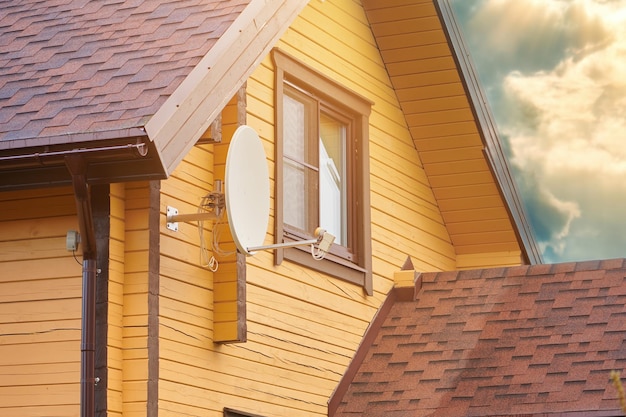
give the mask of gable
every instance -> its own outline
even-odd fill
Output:
[[[604,261],[423,274],[414,288],[404,290],[404,298],[396,294],[380,323],[362,346],[362,364],[358,363],[346,391],[330,402],[338,407],[330,416],[370,415],[437,416],[552,415],[582,415],[605,416],[619,415],[617,393],[609,382],[610,371],[626,367],[626,338],[624,334],[624,318],[626,314],[626,262],[621,259]]]

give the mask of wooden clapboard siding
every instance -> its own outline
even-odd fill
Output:
[[[493,267],[494,263],[503,266],[514,266],[522,264],[521,253],[515,250],[514,251],[502,252],[488,252],[477,254],[458,254],[457,259],[458,269],[476,269]]]
[[[497,183],[483,154],[484,143],[480,136],[473,112],[434,3],[430,0],[399,0],[388,2],[364,0],[365,9],[402,108],[416,148],[419,152],[439,207],[447,225],[455,225],[447,229],[457,254],[479,254],[484,250],[497,253],[511,250],[521,253],[521,248],[509,215],[500,219],[496,229],[491,229],[489,223],[482,223],[487,227],[470,234],[464,233],[460,224],[488,220],[486,208],[506,211],[505,203],[498,190],[493,187]],[[506,234],[502,233],[503,222],[508,222]],[[470,189],[476,198],[467,195]],[[494,259],[493,265],[497,265],[500,260]]]
[[[112,221],[112,228],[116,225],[115,233],[111,233],[117,241],[118,249],[115,253],[116,258],[123,255],[123,277],[120,282],[122,293],[122,321],[121,382],[116,380],[117,385],[109,389],[121,389],[121,413],[125,416],[145,416],[148,396],[148,304],[149,282],[149,231],[150,190],[148,182],[134,182],[113,188],[115,195],[112,201],[116,206],[114,215],[116,222]],[[119,398],[114,403],[119,403]]]
[[[266,242],[274,241],[274,176],[275,140],[274,65],[266,56],[246,83],[245,98],[233,99],[221,113],[221,143],[195,145],[160,189],[159,262],[157,291],[158,365],[158,385],[148,381],[151,370],[148,321],[149,287],[148,185],[131,183],[124,190],[124,234],[117,244],[124,255],[121,377],[123,415],[144,415],[150,397],[158,400],[159,415],[220,415],[226,406],[266,416],[325,415],[327,400],[337,384],[377,309],[393,284],[393,275],[410,255],[416,269],[423,271],[448,270],[491,262],[510,265],[521,252],[509,242],[512,229],[505,207],[498,203],[498,191],[482,153],[482,145],[456,67],[432,4],[418,1],[421,15],[415,18],[422,32],[396,33],[396,24],[381,24],[375,40],[370,28],[371,18],[358,1],[311,1],[275,46],[373,102],[369,133],[374,295],[368,298],[360,287],[287,261],[275,267],[272,252],[264,251],[245,259],[247,343],[222,344],[239,318],[241,258],[224,257],[216,273],[202,267],[197,222],[179,223],[178,233],[165,229],[165,206],[174,206],[182,213],[195,213],[202,197],[213,189],[215,179],[223,179],[228,143],[237,126],[245,121],[259,133],[266,153],[271,185],[271,207]],[[416,72],[414,61],[408,64],[393,44],[405,44],[420,63]],[[234,249],[228,229],[223,228],[220,247]],[[204,222],[205,239],[210,239],[216,225]],[[245,102],[247,114],[242,122],[240,109]],[[216,139],[208,131],[203,140]],[[381,55],[376,45],[387,45]]]
[[[160,263],[158,324],[159,328],[159,368],[158,397],[160,415],[188,415],[189,406],[184,406],[184,411],[177,407],[179,401],[187,402],[186,393],[198,383],[194,378],[188,378],[187,368],[200,365],[200,358],[192,356],[191,350],[195,348],[188,340],[196,341],[202,345],[196,348],[208,354],[208,347],[212,345],[213,335],[213,317],[214,273],[202,266],[203,262],[200,251],[199,224],[195,222],[179,223],[179,232],[168,231],[161,225],[160,247],[161,259]],[[163,219],[166,205],[176,207],[180,213],[196,213],[202,198],[213,189],[214,178],[224,179],[214,175],[215,158],[214,145],[200,145],[193,148],[167,181],[161,183],[161,208]],[[214,226],[213,222],[205,221],[203,226],[206,247],[210,251],[209,239],[211,239]],[[221,140],[226,135],[222,125]],[[196,377],[202,378],[202,372],[197,372]],[[207,410],[196,412],[202,415]],[[174,391],[172,385],[177,387]]]
[[[0,194],[0,416],[78,415],[79,409],[81,294],[81,276],[80,253],[77,253],[78,263],[65,248],[66,230],[77,228],[76,207],[72,190],[68,188],[52,188],[47,190],[4,192]]]
[[[198,233],[195,224],[179,224],[179,232],[169,232],[161,225],[161,260],[159,298],[159,411],[168,415],[220,415],[222,407],[233,407],[264,415],[325,415],[327,399],[344,371],[370,320],[393,283],[391,278],[409,255],[420,260],[416,263],[425,270],[453,269],[456,256],[441,215],[372,36],[363,10],[357,2],[311,2],[280,42],[279,47],[375,102],[371,118],[373,243],[375,248],[374,297],[365,297],[362,288],[289,262],[275,268],[272,252],[262,252],[247,260],[247,343],[240,345],[221,345],[213,343],[219,328],[218,317],[234,317],[235,311],[229,305],[218,301],[222,295],[233,298],[237,293],[235,283],[227,277],[237,270],[236,263],[221,260],[218,272],[213,274],[200,266]],[[238,124],[231,121],[234,109],[227,107],[222,113],[222,143],[195,147],[169,179],[162,182],[162,218],[167,204],[174,206],[182,213],[194,212],[201,197],[212,188],[213,180],[223,178],[228,141]],[[266,57],[246,84],[247,121],[261,136],[266,153],[272,187],[274,183],[274,69],[270,59]],[[267,242],[273,241],[273,218],[269,221]],[[233,248],[225,229],[221,246]],[[204,225],[209,238],[213,225],[208,222]],[[272,188],[271,217],[274,212]]]
[[[325,415],[327,399],[344,371],[370,320],[393,283],[392,277],[410,254],[424,270],[453,269],[456,261],[453,247],[442,217],[371,33],[359,2],[310,2],[279,43],[280,48],[334,79],[375,102],[370,121],[374,266],[374,297],[365,297],[362,288],[286,261],[279,267],[274,266],[272,252],[261,252],[247,260],[247,342],[243,345],[215,345],[216,317],[234,315],[233,309],[215,302],[219,292],[235,294],[234,282],[219,277],[236,271],[236,264],[222,262],[218,273],[210,273],[199,266],[199,244],[195,224],[181,224],[179,233],[169,233],[162,228],[159,325],[160,342],[159,391],[160,412],[170,415],[220,415],[222,407],[232,407],[264,415]],[[202,155],[194,149],[162,187],[162,212],[165,205],[174,205],[182,212],[192,211],[213,180],[223,176],[228,140],[236,126],[223,123],[223,144],[206,145],[209,155]],[[272,188],[274,183],[274,68],[271,60],[266,57],[246,84],[247,121],[261,136],[266,153]],[[273,217],[269,222],[266,242],[273,241]],[[200,168],[203,157],[206,161],[206,174]],[[225,109],[221,116],[227,119],[229,110]],[[208,233],[213,225],[206,225]]]
[[[418,196],[435,208],[437,204],[411,139],[405,120],[390,84],[372,38],[362,40],[364,31],[351,29],[368,23],[363,11],[358,3],[342,4],[327,3],[323,6],[313,4],[296,20],[287,33],[297,35],[284,39],[280,46],[306,63],[375,102],[370,119],[370,141],[372,200],[378,191],[373,184],[378,177],[386,187],[400,187],[399,192],[411,197]],[[425,269],[432,270],[454,268],[454,253],[440,215],[436,210],[430,213],[435,217],[434,222],[417,220],[424,217],[416,209],[413,213],[413,226],[421,229],[422,234],[439,236],[444,244],[436,250],[441,256],[433,256],[430,263],[422,265]],[[378,213],[379,217],[372,217],[373,228],[380,222],[388,222],[388,217],[395,217],[405,223],[407,218],[403,210],[388,210],[391,205],[384,200],[385,192],[383,187],[380,192],[383,198],[372,202],[373,213]],[[408,234],[413,246],[426,248],[426,244],[420,242],[419,234]],[[325,24],[325,35],[319,33],[323,18],[343,23],[333,25]],[[407,254],[397,250],[395,257],[400,266]],[[391,233],[398,233],[400,239],[406,230],[399,228]],[[351,45],[356,40],[360,40],[359,49]],[[333,45],[333,51],[327,50],[326,45]],[[386,234],[391,230],[383,226]]]
[[[109,253],[109,287],[107,325],[107,363],[108,369],[107,392],[107,408],[109,416],[122,416],[123,410],[123,361],[124,339],[123,331],[124,323],[124,286],[125,270],[124,263],[125,257],[126,217],[125,212],[126,188],[124,184],[110,184],[110,230]]]

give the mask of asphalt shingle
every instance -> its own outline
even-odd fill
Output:
[[[343,381],[331,402],[338,404],[333,416],[482,416],[524,415],[529,416],[621,416],[616,391],[609,382],[610,370],[623,371],[626,363],[626,266],[623,259],[602,261],[421,274],[421,289],[412,300],[395,299],[387,315],[378,319],[382,324],[371,328],[374,333],[371,345],[364,345],[352,367],[357,366],[353,381]]]
[[[18,2],[1,2],[0,7],[0,141],[21,140],[94,131],[114,130],[120,127],[120,114],[123,127],[142,127],[199,61],[211,48],[250,0],[153,0],[149,1],[127,0],[112,1],[62,0],[41,1],[25,0]]]

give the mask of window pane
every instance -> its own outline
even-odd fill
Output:
[[[320,119],[320,226],[336,236],[336,243],[347,247],[347,206],[346,161],[346,125],[328,115],[321,113]]]
[[[284,136],[283,152],[285,157],[298,161],[305,161],[305,107],[304,103],[300,102],[293,98],[285,95],[283,106],[283,116]]]
[[[310,160],[315,159],[318,151],[310,146],[311,107],[310,103],[306,103],[289,96],[284,96],[283,107],[283,200],[283,219],[285,223],[307,233],[312,233],[317,224],[317,188],[318,176],[316,163],[312,164]]]

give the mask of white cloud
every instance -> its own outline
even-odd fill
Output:
[[[626,0],[483,0],[465,27],[468,32],[474,32],[470,41],[473,56],[492,99],[499,102],[494,110],[499,127],[511,150],[513,164],[521,171],[521,188],[538,232],[538,238],[548,261],[626,256],[626,186],[626,24]]]

